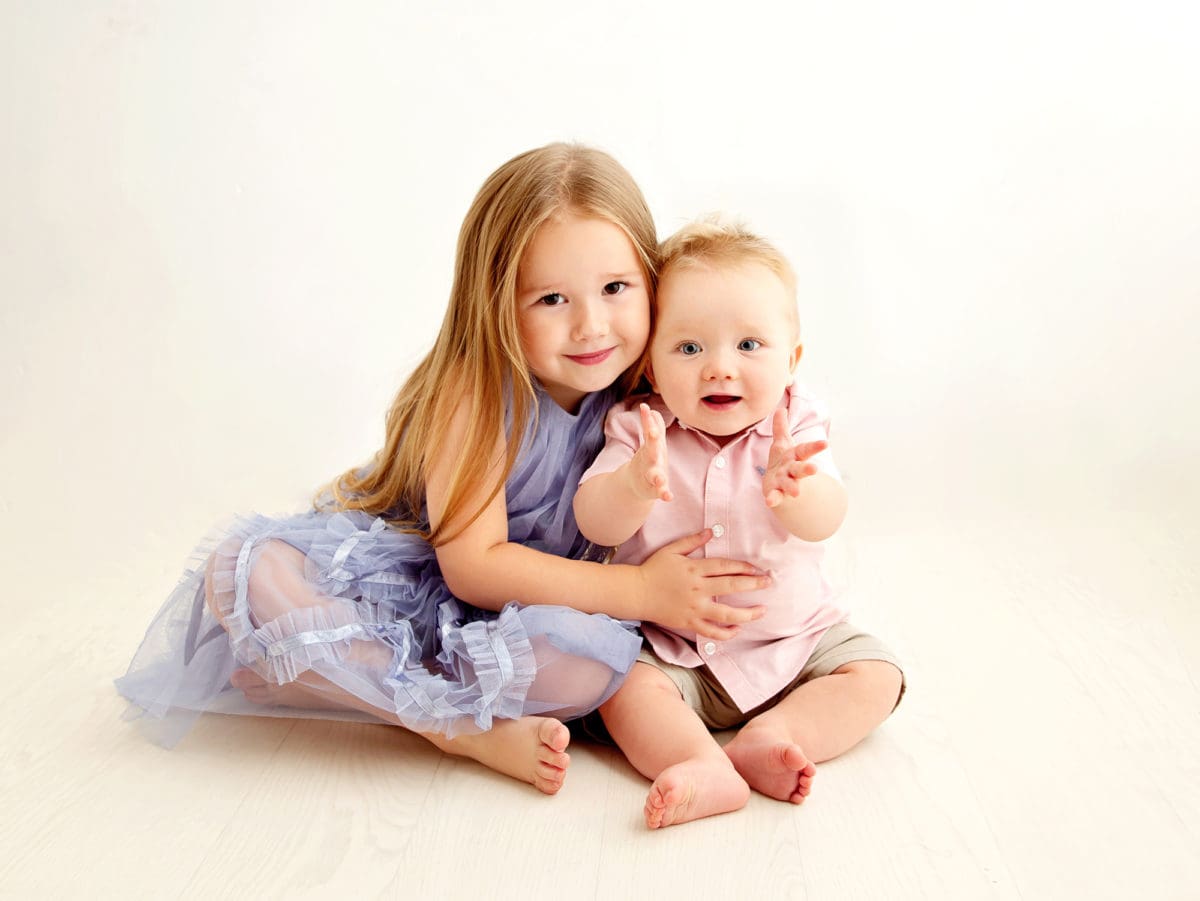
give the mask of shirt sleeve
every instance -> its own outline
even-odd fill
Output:
[[[829,413],[827,407],[801,386],[793,385],[789,390],[789,401],[788,410],[791,436],[797,444],[821,440],[829,441],[830,427]],[[808,459],[817,467],[819,472],[826,473],[841,483],[842,478],[833,458],[832,450],[828,448]]]
[[[630,460],[641,444],[641,426],[637,400],[633,399],[614,405],[607,415],[605,425],[605,445],[591,465],[580,478],[580,484],[598,475],[614,471]]]

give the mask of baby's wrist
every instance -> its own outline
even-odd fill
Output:
[[[630,461],[623,469],[623,481],[624,489],[633,501],[646,502],[655,500],[657,496],[648,482],[643,472],[639,471],[634,462]]]

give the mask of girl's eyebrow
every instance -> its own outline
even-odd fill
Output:
[[[633,271],[605,273],[600,276],[605,284],[614,281],[629,281],[640,277],[640,273]],[[558,290],[557,283],[550,282],[536,287],[523,288],[518,284],[518,293],[522,295],[547,292],[554,292]]]

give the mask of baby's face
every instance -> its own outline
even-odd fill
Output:
[[[749,263],[733,266],[673,268],[666,273],[658,288],[658,319],[651,345],[650,381],[680,422],[714,436],[731,436],[768,417],[780,403],[802,349],[798,342],[793,302],[780,278],[760,263]]]

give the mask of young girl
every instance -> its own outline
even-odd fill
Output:
[[[400,390],[388,415],[386,442],[370,465],[343,474],[318,499],[317,510],[285,519],[244,518],[206,544],[154,620],[118,690],[133,703],[130,714],[157,717],[159,741],[173,745],[201,711],[370,718],[416,730],[446,752],[469,757],[553,794],[564,782],[569,736],[560,720],[584,715],[611,696],[637,656],[640,641],[624,619],[650,619],[716,638],[728,638],[762,609],[729,607],[713,597],[763,587],[767,580],[743,562],[686,558],[711,536],[707,531],[674,543],[639,566],[602,566],[602,552],[579,535],[570,504],[578,479],[602,443],[602,418],[613,401],[631,388],[648,335],[655,278],[656,231],[643,197],[627,172],[605,153],[557,143],[517,156],[492,174],[477,195],[461,229],[449,306],[436,344]]]

